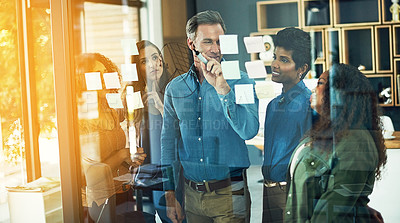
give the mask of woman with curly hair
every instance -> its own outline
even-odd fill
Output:
[[[127,204],[129,200],[133,201],[131,194],[127,193],[122,181],[114,180],[114,178],[129,172],[130,168],[139,166],[143,161],[146,155],[144,154],[142,148],[138,150],[137,156],[132,160],[129,148],[126,148],[126,135],[120,124],[125,119],[126,113],[126,109],[115,109],[110,107],[105,96],[109,93],[119,93],[120,89],[107,89],[103,77],[105,73],[117,73],[120,82],[122,82],[121,76],[118,67],[108,58],[98,53],[85,53],[76,58],[76,88],[78,103],[79,131],[80,137],[81,159],[82,170],[85,177],[86,186],[83,191],[85,202],[84,206],[87,206],[90,218],[89,222],[115,222],[119,221],[116,214],[116,206],[120,204]],[[88,89],[87,76],[94,72],[99,73],[102,84],[102,89],[96,90]]]
[[[285,222],[370,222],[373,214],[373,209],[368,207],[369,196],[372,192],[375,180],[380,178],[382,169],[386,162],[386,150],[380,126],[380,120],[378,114],[378,106],[376,94],[368,80],[358,69],[352,66],[343,64],[335,64],[332,69],[321,74],[312,101],[312,107],[319,114],[319,118],[293,153],[288,171],[289,186],[285,216]]]

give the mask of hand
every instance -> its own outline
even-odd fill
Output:
[[[202,55],[208,60],[208,64],[200,63],[200,66],[204,77],[207,81],[209,83],[215,88],[218,94],[225,95],[232,89],[230,87],[223,76],[222,71],[221,63],[212,58],[206,57],[208,56]]]
[[[175,193],[174,191],[166,191],[165,194],[167,209],[167,214],[168,218],[170,218],[173,223],[181,223],[185,218],[182,208],[179,202],[176,200]]]
[[[164,108],[163,102],[156,91],[155,81],[154,83],[153,81],[151,91],[147,92],[144,94],[142,99],[144,104],[147,105],[150,100],[152,100],[154,101],[154,105],[157,110],[162,114],[163,114],[163,106]]]
[[[137,150],[137,152],[133,155],[133,159],[129,162],[133,168],[135,168],[143,164],[144,161],[147,156],[148,155],[144,153],[144,149],[142,147],[138,147]]]

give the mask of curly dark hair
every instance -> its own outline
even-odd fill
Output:
[[[120,84],[122,81],[122,77],[120,71],[115,63],[113,63],[110,59],[103,55],[99,53],[84,53],[76,57],[76,72],[77,94],[80,96],[82,92],[86,90],[86,86],[85,73],[90,72],[95,72],[94,67],[96,66],[96,62],[100,62],[106,68],[106,72],[110,73],[113,72],[117,72],[119,78]],[[113,92],[117,93],[119,91],[117,90],[109,90],[109,92]],[[104,85],[104,80],[102,80],[103,89],[106,89]]]
[[[380,123],[378,102],[376,94],[368,79],[354,66],[343,64],[335,64],[328,72],[329,76],[323,94],[320,118],[307,135],[312,138],[312,142],[317,142],[325,148],[331,147],[333,143],[340,141],[340,139],[347,135],[349,130],[365,129],[368,130],[375,143],[379,157],[379,160],[375,170],[375,177],[380,180],[381,174],[381,170],[386,163],[386,151]],[[335,132],[335,142],[332,139]],[[331,103],[332,99],[336,101]]]
[[[107,100],[105,96],[106,93],[123,93],[124,88],[124,84],[122,82],[122,76],[116,64],[112,62],[109,58],[99,53],[84,53],[77,56],[75,62],[76,62],[75,66],[76,88],[76,94],[78,98],[82,97],[82,93],[87,90],[86,85],[85,73],[90,72],[98,72],[98,70],[95,70],[96,62],[101,63],[105,68],[104,72],[108,73],[117,72],[119,81],[122,85],[120,89],[106,89],[104,80],[103,75],[100,75],[102,82],[102,90],[99,90],[98,100],[100,112],[110,112],[111,110],[108,104]],[[115,109],[119,117],[119,121],[123,121],[127,116],[127,112],[125,100],[123,100],[124,108],[122,109]],[[124,99],[124,93],[120,96]]]
[[[279,31],[273,40],[275,47],[281,47],[288,51],[292,51],[292,58],[296,64],[295,68],[297,69],[307,64],[309,68],[302,74],[301,79],[303,79],[311,67],[311,42],[310,35],[302,30],[294,27],[290,27]]]

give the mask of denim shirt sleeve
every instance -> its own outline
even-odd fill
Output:
[[[161,162],[164,167],[163,170],[163,177],[168,179],[168,181],[164,182],[164,190],[175,190],[174,181],[174,175],[173,164],[177,159],[177,143],[180,138],[179,123],[172,101],[172,94],[168,84],[166,91],[164,99],[164,110],[163,123],[161,137]]]
[[[228,94],[224,95],[218,95],[222,104],[225,116],[231,126],[242,139],[247,140],[251,139],[257,134],[259,129],[258,110],[259,102],[255,92],[254,85],[254,81],[249,80],[246,74],[244,79],[242,75],[242,79],[246,82],[237,84],[246,84],[250,83],[253,84],[253,87],[255,102],[254,104],[236,104],[235,101],[234,85],[230,84],[231,90]]]

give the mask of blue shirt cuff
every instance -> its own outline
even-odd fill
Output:
[[[218,96],[220,99],[220,100],[223,104],[228,105],[230,103],[235,102],[235,95],[232,89],[225,95],[222,95],[218,94]]]

